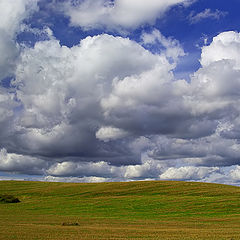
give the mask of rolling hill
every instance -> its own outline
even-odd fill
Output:
[[[97,183],[89,184],[67,183],[25,182],[11,181],[0,181],[0,194],[12,195],[20,199],[21,203],[0,203],[0,240],[25,240],[52,239],[56,240],[79,239],[85,240],[92,239],[159,239],[163,240],[168,239],[207,239],[216,240],[227,239],[231,240],[240,239],[240,187],[215,184],[165,181],[116,183]]]

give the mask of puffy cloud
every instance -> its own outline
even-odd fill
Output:
[[[115,37],[108,35],[100,35],[93,37],[89,37],[81,41],[79,45],[70,48],[60,45],[58,41],[53,39],[48,41],[38,42],[34,48],[26,48],[22,54],[17,70],[14,85],[18,88],[17,93],[17,98],[22,104],[22,111],[18,114],[17,123],[18,132],[15,137],[14,141],[21,145],[21,149],[46,156],[75,156],[89,158],[100,157],[102,160],[109,155],[126,157],[131,151],[126,143],[121,150],[121,144],[116,144],[116,146],[111,146],[111,153],[108,149],[110,147],[96,138],[104,140],[117,139],[126,135],[127,130],[112,126],[106,121],[103,112],[101,102],[103,98],[108,96],[112,90],[112,85],[117,79],[139,74],[143,71],[151,69],[157,64],[162,64],[162,70],[167,63],[169,69],[171,68],[166,59],[162,56],[153,55],[138,44],[130,40],[119,37]],[[135,161],[138,161],[134,154]]]
[[[102,99],[101,103],[106,121],[111,122],[115,127],[120,128],[138,135],[153,134],[168,134],[175,133],[180,126],[186,120],[189,118],[188,110],[185,108],[182,96],[187,87],[187,83],[184,81],[173,82],[173,75],[171,72],[172,66],[167,62],[165,58],[159,57],[159,60],[151,70],[143,72],[138,75],[132,75],[121,79],[119,78],[114,80],[112,92],[106,97]]]
[[[144,158],[140,164],[136,165],[118,166],[114,166],[109,164],[105,162],[63,162],[54,164],[45,172],[50,176],[59,177],[84,178],[96,177],[98,178],[102,177],[106,179],[111,179],[120,181],[133,180],[144,179],[149,178],[154,179],[158,179],[159,174],[162,173],[165,166],[161,161],[157,161],[149,158]]]
[[[96,133],[96,138],[100,140],[106,141],[106,142],[110,140],[115,140],[117,139],[126,137],[128,134],[127,132],[121,129],[110,127],[101,127]]]
[[[70,0],[64,6],[64,10],[66,15],[70,17],[71,24],[75,26],[79,26],[85,29],[98,28],[105,27],[110,29],[135,28],[142,24],[147,23],[153,23],[156,19],[161,17],[169,8],[177,4],[182,4],[187,5],[191,3],[191,0],[148,0],[147,2],[143,0],[117,0],[113,1],[107,0],[97,0],[93,1],[89,0],[79,1],[74,1]]]
[[[193,74],[190,85],[191,93],[187,98],[186,104],[190,107],[192,112],[196,117],[205,116],[208,120],[212,121],[216,120],[222,122],[232,122],[237,118],[239,101],[239,82],[240,77],[239,73],[239,61],[238,57],[239,53],[236,47],[239,43],[239,33],[233,32],[224,32],[215,37],[209,46],[203,46],[201,60],[202,67],[198,71]]]
[[[5,89],[1,87],[0,88],[0,133],[1,131],[0,138],[0,143],[1,143],[10,141],[9,140],[9,136],[14,132],[13,126],[15,118],[14,117],[14,111],[19,105],[16,101],[14,93],[10,92]],[[0,144],[0,148],[1,148],[1,144]]]
[[[0,80],[1,80],[12,74],[13,74],[16,61],[15,61],[18,56],[19,52],[18,48],[13,40],[10,38],[5,34],[1,34],[1,29],[0,31],[0,50],[1,54],[0,59]]]
[[[124,168],[124,173],[123,175],[124,179],[158,179],[158,175],[162,172],[163,167],[161,163],[158,161],[157,161],[150,159],[147,159],[143,160],[141,165],[130,165]]]
[[[230,173],[231,178],[235,181],[238,182],[240,181],[240,166],[236,166],[236,168],[231,170]]]
[[[0,3],[0,29],[4,31],[9,35],[14,36],[19,29],[21,22],[26,18],[34,11],[37,9],[37,0],[20,0],[16,2],[16,1],[12,0],[4,1],[6,0],[1,0]]]
[[[160,175],[160,179],[169,180],[200,180],[205,178],[211,174],[220,170],[219,169],[218,167],[209,167],[211,168],[205,167],[201,167],[185,166],[187,167],[173,168],[173,167],[168,169],[162,174]]]
[[[233,64],[234,64],[235,68],[239,69],[240,65],[240,52],[239,48],[240,44],[240,33],[232,31],[227,31],[229,32],[225,32],[221,33],[215,37],[213,39],[212,43],[208,46],[204,46],[202,50],[201,61],[200,59],[201,65],[205,67],[210,65],[212,63],[223,60],[232,60]]]
[[[239,125],[240,127],[240,120],[239,116],[235,116],[237,117],[234,117],[234,119],[232,119],[225,123],[226,126],[227,124],[227,127],[223,129],[222,128],[221,135],[224,138],[235,140],[233,139],[238,140],[239,140],[240,136]]]
[[[6,92],[4,88],[0,88],[0,122],[5,122],[3,121],[9,120],[10,117],[13,116],[13,109],[16,104],[14,101],[14,94],[9,94],[11,93]]]
[[[48,174],[52,176],[61,176],[82,177],[89,177],[93,176],[98,177],[113,177],[114,173],[114,167],[112,167],[105,162],[87,163],[82,163],[66,162],[62,162],[51,166],[47,171]]]
[[[81,178],[75,177],[58,177],[50,176],[46,176],[43,180],[43,181],[52,182],[70,182],[77,183],[75,182],[86,183],[94,183],[109,182],[113,180],[101,177],[85,177]]]
[[[88,37],[75,46],[71,47],[62,46],[52,35],[50,40],[38,42],[33,48],[25,47],[22,51],[17,67],[15,81],[12,82],[12,89],[0,89],[0,126],[1,132],[0,147],[7,149],[10,154],[2,154],[4,171],[15,171],[24,173],[26,164],[32,169],[28,171],[41,174],[44,170],[49,175],[45,180],[88,181],[99,181],[153,179],[176,179],[220,181],[224,174],[218,169],[239,164],[240,148],[238,141],[239,137],[239,82],[239,63],[238,54],[239,34],[234,32],[220,33],[210,45],[203,47],[201,59],[202,67],[193,74],[190,82],[175,79],[173,72],[178,59],[184,52],[176,40],[164,38],[159,32],[155,31],[150,34],[143,34],[143,46],[160,42],[165,50],[153,54],[137,43],[126,38],[103,35]]]
[[[16,60],[19,54],[19,47],[16,43],[16,36],[20,30],[20,26],[23,20],[30,16],[31,13],[37,9],[37,0],[20,0],[16,1],[12,0],[1,0],[0,3],[0,53],[1,51],[0,60],[0,80],[10,75],[14,75],[14,69],[16,62]]]
[[[222,138],[219,134],[215,134],[210,136],[196,139],[169,139],[165,137],[156,137],[152,139],[151,147],[148,148],[148,152],[149,156],[155,159],[162,160],[172,160],[177,159],[182,161],[182,164],[185,164],[199,166],[229,166],[237,164],[239,162],[240,152],[240,146],[237,140],[233,139],[228,139]]]
[[[171,38],[167,38],[160,33],[157,29],[156,29],[151,32],[153,33],[146,33],[144,32],[141,37],[144,45],[162,45],[162,46],[164,49],[161,49],[161,52],[164,52],[165,49],[165,53],[166,56],[174,61],[176,61],[181,57],[185,55],[185,53],[179,42],[175,39]]]
[[[47,165],[47,163],[43,160],[33,157],[24,155],[20,155],[12,153],[7,153],[6,149],[1,149],[0,152],[0,171],[15,172],[29,174],[35,174],[37,175],[44,174],[44,169],[46,169]]]

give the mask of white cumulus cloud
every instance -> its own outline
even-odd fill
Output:
[[[160,179],[169,180],[200,180],[205,178],[211,174],[220,170],[219,169],[218,167],[201,167],[187,166],[185,167],[176,168],[172,167],[168,169],[162,174],[160,175]]]
[[[1,155],[2,167],[0,171],[38,173],[47,172],[49,181],[68,177],[72,181],[97,181],[153,179],[203,180],[222,179],[221,168],[239,164],[240,148],[238,140],[240,136],[239,99],[240,86],[239,55],[239,32],[225,32],[216,36],[210,44],[202,48],[201,66],[192,76],[190,81],[176,79],[173,72],[179,57],[185,53],[177,40],[165,38],[158,30],[149,34],[143,33],[143,46],[130,39],[103,34],[83,39],[78,45],[71,47],[64,46],[52,36],[50,40],[40,41],[32,47],[25,46],[20,55],[11,89],[0,88],[0,146],[2,150]],[[161,43],[164,50],[154,54],[144,48],[145,44],[156,44]],[[232,179],[237,177],[237,170],[231,172]],[[174,63],[168,58],[175,58]],[[24,168],[28,165],[29,169]]]
[[[193,1],[187,0],[147,0],[149,1],[141,0],[117,0],[113,1],[107,0],[95,0],[73,1],[69,0],[64,6],[64,10],[66,15],[70,17],[71,24],[75,26],[79,26],[85,29],[98,28],[105,27],[111,29],[124,29],[135,28],[142,24],[147,23],[154,23],[156,19],[161,17],[169,8],[177,4],[182,4],[187,5]]]
[[[107,141],[112,140],[114,140],[126,137],[128,134],[127,132],[118,128],[108,127],[101,127],[96,133],[96,138],[107,142]]]
[[[33,12],[37,10],[37,0],[20,0],[16,1],[12,0],[1,0],[0,3],[0,53],[1,51],[0,60],[0,82],[4,78],[10,75],[13,75],[17,57],[18,57],[19,53],[19,47],[16,41],[16,35],[20,32],[21,26],[22,21],[30,16]]]

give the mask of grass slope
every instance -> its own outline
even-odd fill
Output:
[[[227,239],[231,240],[240,239],[240,188],[231,186],[201,183],[171,182],[164,181],[148,182],[113,183],[84,184],[31,182],[3,181],[0,184],[0,194],[8,194],[19,198],[21,202],[16,204],[0,204],[0,240],[7,240],[13,239],[20,240],[57,239],[55,240],[80,239],[84,240],[93,239],[163,239],[208,239],[215,240]]]

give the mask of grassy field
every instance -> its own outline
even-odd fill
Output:
[[[191,239],[204,239],[219,240],[224,239],[233,240],[240,239],[240,188],[232,186],[200,183],[172,182],[159,181],[151,182],[109,183],[87,184],[57,183],[2,181],[0,185],[0,194],[11,194],[20,199],[21,203],[0,204],[0,240],[37,240],[42,239],[71,240],[80,239],[84,240],[95,239],[99,240],[104,239],[141,239],[166,240],[176,239],[180,240]],[[78,223],[78,226],[62,226],[69,225]]]

